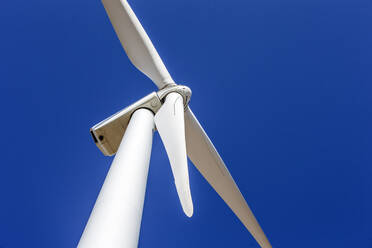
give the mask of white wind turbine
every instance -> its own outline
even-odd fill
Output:
[[[78,247],[101,247],[116,248],[137,247],[152,143],[153,131],[157,129],[164,145],[170,162],[180,202],[184,212],[190,218],[193,213],[193,205],[190,191],[187,159],[187,155],[204,177],[236,215],[250,232],[262,248],[271,248],[270,244],[221,158],[215,148],[188,105],[191,95],[191,90],[185,86],[178,85],[174,82],[146,33],[126,0],[102,0],[112,24],[130,60],[137,68],[151,79],[159,88],[159,92],[154,92],[91,128],[91,133],[96,144],[104,154],[110,156],[116,154],[78,245]]]

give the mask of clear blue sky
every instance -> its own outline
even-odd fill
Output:
[[[130,4],[139,17],[174,79],[189,86],[194,91],[190,105],[216,146],[264,230],[275,248],[372,248],[372,2],[368,0],[234,0],[228,1],[206,0],[131,0]],[[76,0],[52,1],[40,0],[2,1],[0,12],[0,104],[1,108],[0,247],[74,247],[78,242],[112,159],[103,156],[95,146],[89,134],[91,126],[156,89],[152,82],[131,65],[117,39],[100,1]],[[259,247],[244,227],[190,163],[190,178],[195,212],[191,220],[184,216],[178,201],[168,160],[159,136],[155,133],[139,247]]]

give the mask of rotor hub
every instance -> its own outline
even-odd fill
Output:
[[[190,88],[186,86],[182,85],[170,85],[158,91],[157,94],[159,98],[163,103],[164,101],[166,96],[170,93],[175,92],[181,95],[183,98],[185,108],[187,107],[189,102],[191,98],[192,92]]]

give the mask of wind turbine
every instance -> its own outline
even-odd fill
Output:
[[[262,248],[271,248],[270,244],[225,165],[214,146],[188,105],[191,95],[191,91],[188,87],[176,84],[170,75],[142,26],[126,0],[102,0],[104,6],[119,39],[130,60],[135,66],[155,83],[159,90],[150,94],[91,128],[91,134],[97,146],[105,155],[110,156],[116,154],[81,238],[77,247],[107,247],[112,248],[137,247],[152,143],[153,132],[157,129],[164,145],[169,159],[179,199],[184,213],[190,218],[193,214],[193,204],[190,191],[187,156],[204,177],[236,215],[253,236]]]

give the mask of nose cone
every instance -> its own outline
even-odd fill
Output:
[[[160,90],[157,92],[158,96],[162,102],[164,102],[167,95],[172,92],[175,92],[181,95],[182,95],[184,102],[185,108],[189,102],[190,99],[192,94],[191,90],[189,87],[182,85],[172,85]]]
[[[190,88],[186,86],[182,86],[182,90],[185,97],[189,100],[190,100],[192,93],[191,89]]]

